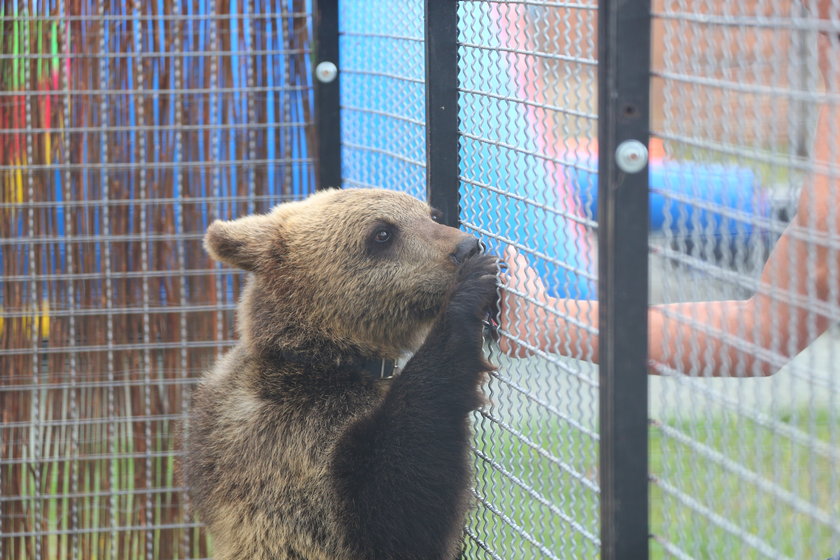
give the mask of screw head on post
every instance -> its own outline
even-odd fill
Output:
[[[338,71],[337,67],[332,61],[323,61],[316,66],[315,71],[315,75],[318,80],[323,83],[330,83],[336,79]]]
[[[645,167],[648,161],[648,151],[644,144],[637,140],[628,140],[620,143],[616,150],[616,163],[621,170],[627,173],[637,173]]]

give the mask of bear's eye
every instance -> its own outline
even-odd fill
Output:
[[[372,226],[365,242],[366,250],[370,256],[377,257],[384,257],[390,253],[398,240],[399,234],[399,228],[394,224],[380,220]]]
[[[441,223],[443,219],[443,214],[440,210],[433,209],[431,213],[431,219],[437,223]]]

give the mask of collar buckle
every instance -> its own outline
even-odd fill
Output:
[[[367,362],[363,365],[363,370],[369,374],[372,379],[379,380],[384,380],[391,379],[399,373],[400,367],[395,360],[382,358],[384,359],[374,359]]]
[[[399,368],[395,360],[387,359],[382,359],[381,363],[379,379],[385,380],[386,379],[390,379],[396,376],[398,372]]]

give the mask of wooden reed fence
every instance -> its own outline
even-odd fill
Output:
[[[4,0],[0,2],[0,424],[0,558],[24,560],[46,558],[204,558],[209,549],[198,523],[190,518],[188,498],[177,473],[178,439],[191,389],[203,368],[235,338],[233,312],[242,277],[212,264],[202,250],[201,238],[209,220],[265,210],[283,199],[300,196],[314,188],[311,77],[310,72],[311,2],[303,0],[190,0],[186,1]]]

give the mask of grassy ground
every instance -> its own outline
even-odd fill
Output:
[[[655,479],[651,492],[653,531],[694,558],[826,558],[840,551],[840,472],[837,417],[826,410],[800,410],[778,416],[775,429],[740,416],[730,415],[703,422],[682,422],[653,426],[650,435],[650,469]],[[653,547],[654,558],[666,556],[666,546],[656,542]]]
[[[780,558],[824,560],[840,549],[840,467],[838,442],[840,435],[836,411],[799,408],[758,423],[743,415],[719,413],[704,419],[654,422],[649,430],[651,485],[652,558],[680,557],[687,558]],[[492,410],[496,422],[478,415],[475,446],[478,504],[469,525],[467,559],[599,558],[598,445],[596,434],[583,425],[574,426],[552,413],[534,408],[518,416],[508,412],[524,407]],[[51,534],[41,542],[42,558],[69,559],[75,546],[83,559],[110,558],[113,549],[119,558],[144,558],[149,545],[152,559],[203,558],[211,553],[197,528],[171,526],[172,513],[182,507],[177,491],[152,494],[151,530],[147,531],[144,459],[102,460],[81,463],[76,513],[81,531],[73,538],[70,526],[71,502],[67,497],[47,498],[41,502],[42,530]],[[155,444],[152,469],[155,488],[177,489],[171,439],[162,438]],[[41,496],[62,496],[71,492],[71,470],[44,466],[40,474]],[[4,538],[3,557],[30,560],[36,557],[33,537]],[[117,429],[117,448],[102,448],[101,454],[130,454],[136,451],[129,429]],[[34,470],[29,471],[25,493],[35,495]],[[34,500],[25,502],[22,515],[34,516]],[[117,495],[112,497],[111,480]]]
[[[738,416],[723,416],[703,421],[654,423],[650,429],[651,513],[651,558],[762,558],[825,559],[840,550],[840,480],[837,418],[826,411],[801,410],[781,417],[775,430]],[[467,558],[585,558],[598,558],[598,495],[587,486],[597,483],[597,441],[555,419],[526,435],[544,448],[539,453],[511,433],[498,428],[479,440],[477,452],[494,459],[479,459],[477,493],[486,501],[472,516]],[[808,433],[812,439],[798,444],[784,434]],[[564,471],[566,467],[583,475],[578,478]]]

